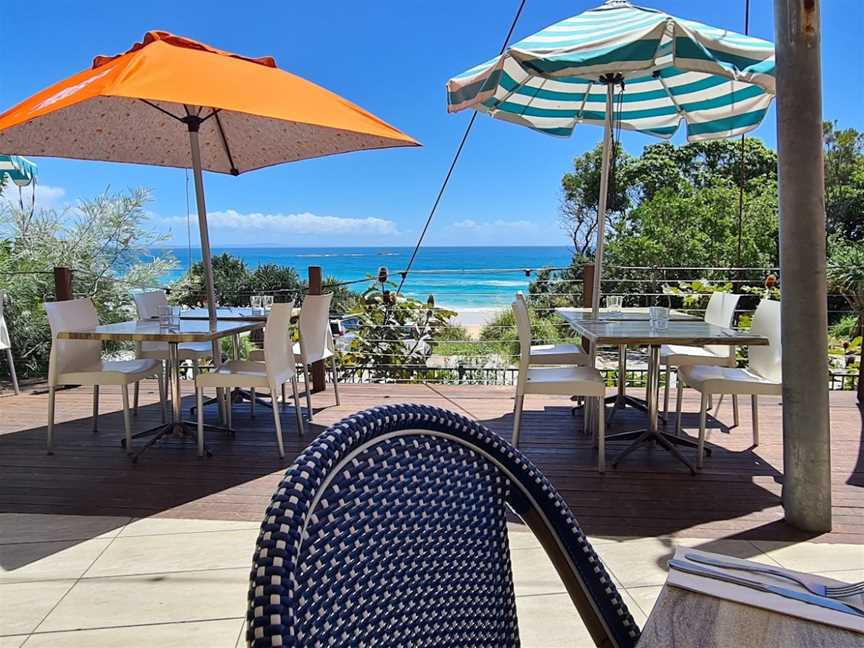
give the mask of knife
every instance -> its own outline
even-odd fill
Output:
[[[705,567],[698,566],[681,560],[671,559],[668,564],[673,568],[679,571],[702,577],[709,578],[733,584],[799,601],[804,603],[863,618],[864,614],[853,607],[839,601],[815,595],[739,577]]]

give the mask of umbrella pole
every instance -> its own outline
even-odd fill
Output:
[[[197,206],[199,231],[202,253],[202,263],[205,277],[208,317],[211,328],[215,328],[217,319],[213,273],[205,199],[202,168],[198,132],[200,123],[198,119],[186,121],[189,132],[191,154]],[[221,366],[221,342],[217,339],[212,342],[212,361],[215,367]],[[222,412],[222,390],[218,389],[217,394],[220,413]]]
[[[593,281],[592,304],[592,316],[598,315],[601,293],[601,282],[605,241],[605,227],[610,168],[611,164],[612,130],[614,91],[614,82],[610,74],[605,86],[607,91],[601,173],[600,194],[598,204],[598,216],[597,239],[595,254],[595,265]]]

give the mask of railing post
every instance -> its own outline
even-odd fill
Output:
[[[862,344],[862,350],[859,354],[859,365],[857,385],[857,400],[859,404],[864,404],[864,381],[862,381],[862,377],[864,377],[864,371],[861,370],[864,368],[864,344]],[[858,336],[864,336],[864,315],[858,315]]]
[[[65,267],[54,267],[53,271],[54,273],[55,301],[65,301],[73,299],[72,280],[72,269]]]
[[[588,308],[592,308],[593,298],[593,291],[595,267],[594,264],[583,264],[583,291],[582,306]]]
[[[308,295],[321,295],[323,287],[322,276],[322,270],[320,266],[308,266]],[[312,390],[314,394],[325,390],[325,369],[324,360],[313,362],[311,366],[312,376]]]

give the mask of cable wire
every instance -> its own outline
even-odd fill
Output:
[[[410,271],[441,200],[470,133],[473,127],[477,114],[476,109],[472,114],[441,186],[407,265],[403,273],[396,294],[400,293]],[[499,53],[499,57],[505,52],[527,0],[521,0],[515,15],[510,25]]]

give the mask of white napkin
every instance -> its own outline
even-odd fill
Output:
[[[764,592],[714,579],[682,572],[670,567],[667,578],[668,585],[779,613],[864,633],[864,618],[805,603],[771,593]],[[732,557],[684,547],[677,549],[674,558],[698,567],[727,573],[733,576],[801,592],[808,591],[793,581],[767,574],[728,570],[687,560],[686,553],[702,555],[745,566],[763,567],[767,565]],[[835,586],[847,584],[826,577],[779,568],[772,565],[772,568],[826,585]],[[864,606],[864,594],[839,600],[859,607]]]

